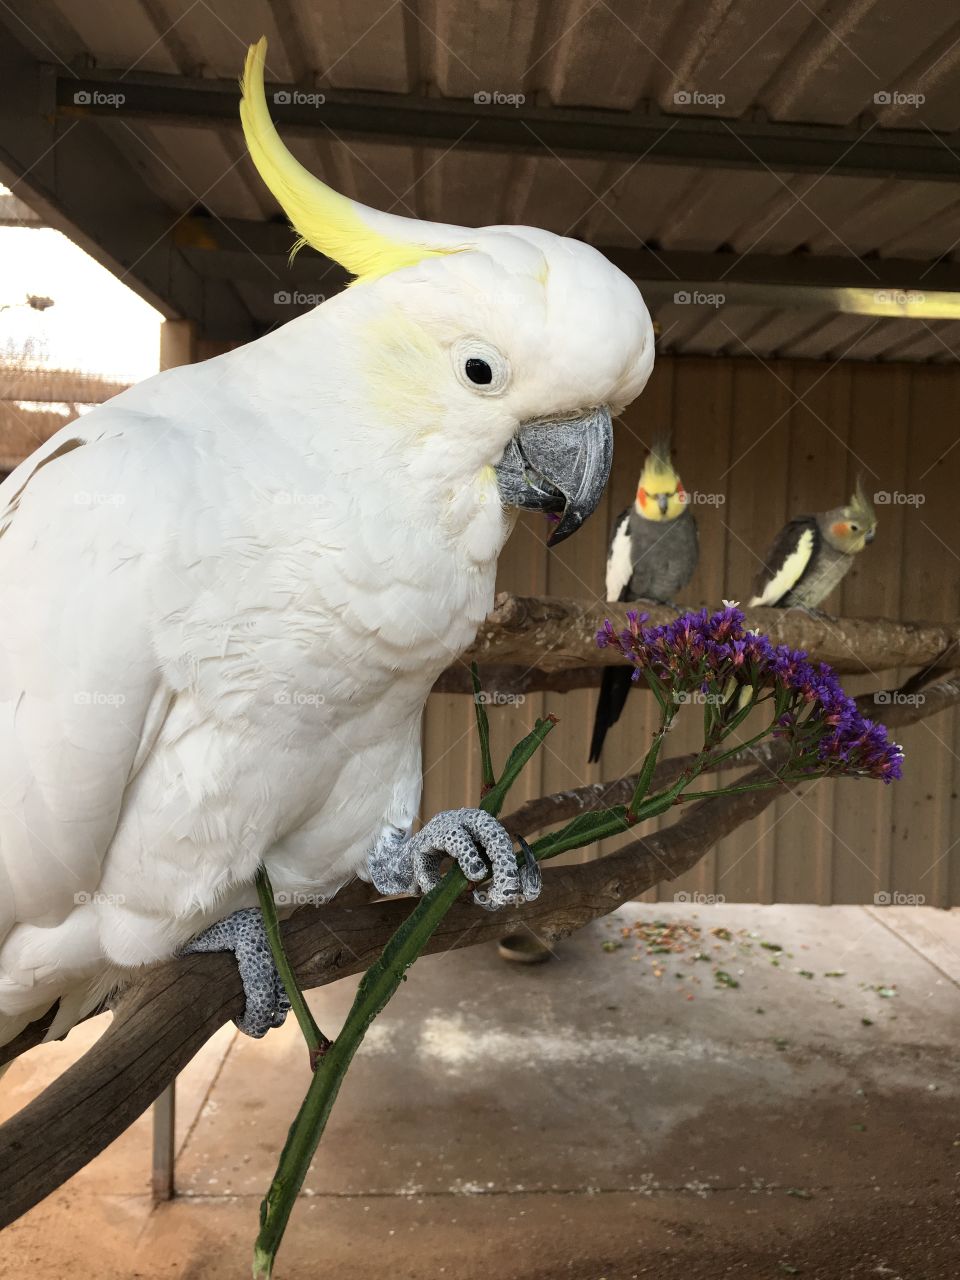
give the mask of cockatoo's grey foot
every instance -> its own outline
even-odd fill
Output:
[[[181,949],[181,955],[209,952],[234,951],[243,984],[246,1004],[243,1013],[234,1020],[239,1030],[254,1038],[262,1038],[270,1028],[281,1026],[291,1006],[273,961],[261,912],[258,908],[246,908],[237,911],[208,928]]]
[[[512,839],[503,826],[485,810],[465,808],[437,814],[415,835],[405,839],[398,833],[379,842],[369,857],[368,870],[374,886],[382,893],[428,892],[440,882],[442,861],[448,857],[457,862],[467,879],[473,882],[491,880],[490,886],[474,891],[474,901],[490,910],[534,900],[542,888],[539,867],[527,849],[519,866]]]

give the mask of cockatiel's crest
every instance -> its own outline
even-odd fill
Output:
[[[848,504],[838,508],[828,514],[824,530],[825,537],[839,550],[849,554],[856,554],[874,538],[877,526],[877,518],[874,506],[864,487],[862,478],[858,477],[854,491]]]
[[[636,500],[636,510],[642,518],[660,522],[676,519],[685,510],[687,499],[679,476],[672,463],[670,435],[666,433],[659,433],[654,439],[639,478]]]

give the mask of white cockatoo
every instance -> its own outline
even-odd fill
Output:
[[[654,334],[644,302],[632,281],[587,244],[528,227],[459,228],[382,213],[337,194],[307,172],[285,148],[271,122],[264,93],[264,40],[248,54],[240,115],[252,160],[301,237],[355,276],[353,287],[242,349],[150,378],[61,430],[0,485],[0,1044],[58,1005],[47,1036],[59,1036],[133,969],[193,947],[236,951],[248,1003],[239,1025],[256,1036],[283,1019],[283,996],[264,945],[253,879],[263,863],[278,895],[328,897],[358,874],[384,892],[423,890],[435,883],[442,856],[453,856],[494,907],[536,894],[537,875],[518,860],[503,827],[479,809],[440,814],[411,836],[421,794],[420,720],[433,680],[471,641],[492,604],[497,560],[520,506],[558,514],[553,542],[573,532],[598,503],[611,463],[611,417],[641,392],[654,362]]]

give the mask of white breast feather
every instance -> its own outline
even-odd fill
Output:
[[[617,528],[609,550],[606,575],[606,597],[608,601],[617,601],[632,577],[633,569],[633,552],[630,531],[629,514],[626,514]]]

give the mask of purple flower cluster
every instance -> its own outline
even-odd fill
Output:
[[[901,776],[902,749],[890,740],[884,727],[863,717],[854,700],[845,694],[835,673],[827,664],[810,662],[804,652],[773,644],[767,636],[745,631],[743,613],[731,604],[709,616],[706,609],[685,614],[660,627],[644,627],[648,615],[628,612],[628,628],[618,633],[608,619],[597,635],[598,647],[614,647],[635,666],[635,680],[643,671],[654,688],[675,702],[696,690],[723,704],[729,714],[739,709],[743,689],[774,702],[775,722],[772,733],[791,742],[789,772],[858,775],[890,781]]]

